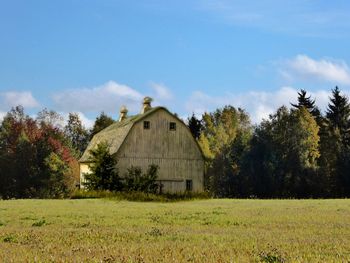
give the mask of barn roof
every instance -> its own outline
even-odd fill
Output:
[[[85,162],[89,162],[90,150],[96,148],[97,144],[103,141],[107,142],[110,148],[110,154],[114,154],[117,153],[120,147],[131,129],[133,124],[143,119],[158,110],[161,109],[165,110],[170,113],[166,108],[162,107],[153,107],[143,114],[134,115],[127,118],[122,121],[117,122],[112,124],[98,133],[94,135],[88,146],[79,161],[83,163]]]

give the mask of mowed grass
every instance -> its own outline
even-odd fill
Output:
[[[0,201],[0,262],[180,262],[350,262],[350,200],[237,200],[219,199],[168,203],[120,201],[111,199],[86,199],[82,200],[20,200]]]

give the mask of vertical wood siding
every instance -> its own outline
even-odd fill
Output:
[[[203,190],[204,161],[201,153],[191,134],[185,125],[176,118],[161,108],[141,121],[135,124],[129,133],[117,154],[119,172],[122,177],[131,165],[135,166],[139,166],[145,171],[150,164],[155,164],[159,166],[159,179],[162,183],[164,192],[181,192],[186,190],[186,180],[193,180],[193,191],[199,192]],[[150,121],[150,129],[143,129],[143,121]],[[176,122],[176,131],[169,130],[170,122]]]

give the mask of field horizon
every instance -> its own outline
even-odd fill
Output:
[[[266,199],[212,199],[164,203],[160,202],[139,202],[108,199],[47,200],[35,199],[20,200],[0,200],[0,258],[4,262],[57,262],[177,262],[348,262],[350,258],[350,199]]]

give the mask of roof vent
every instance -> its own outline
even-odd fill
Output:
[[[145,97],[143,100],[143,104],[141,112],[141,114],[143,114],[152,108],[151,106],[151,102],[154,100],[150,97]]]
[[[121,106],[120,110],[120,114],[119,121],[120,122],[126,119],[128,111],[126,107],[127,106],[122,105],[124,106]]]

